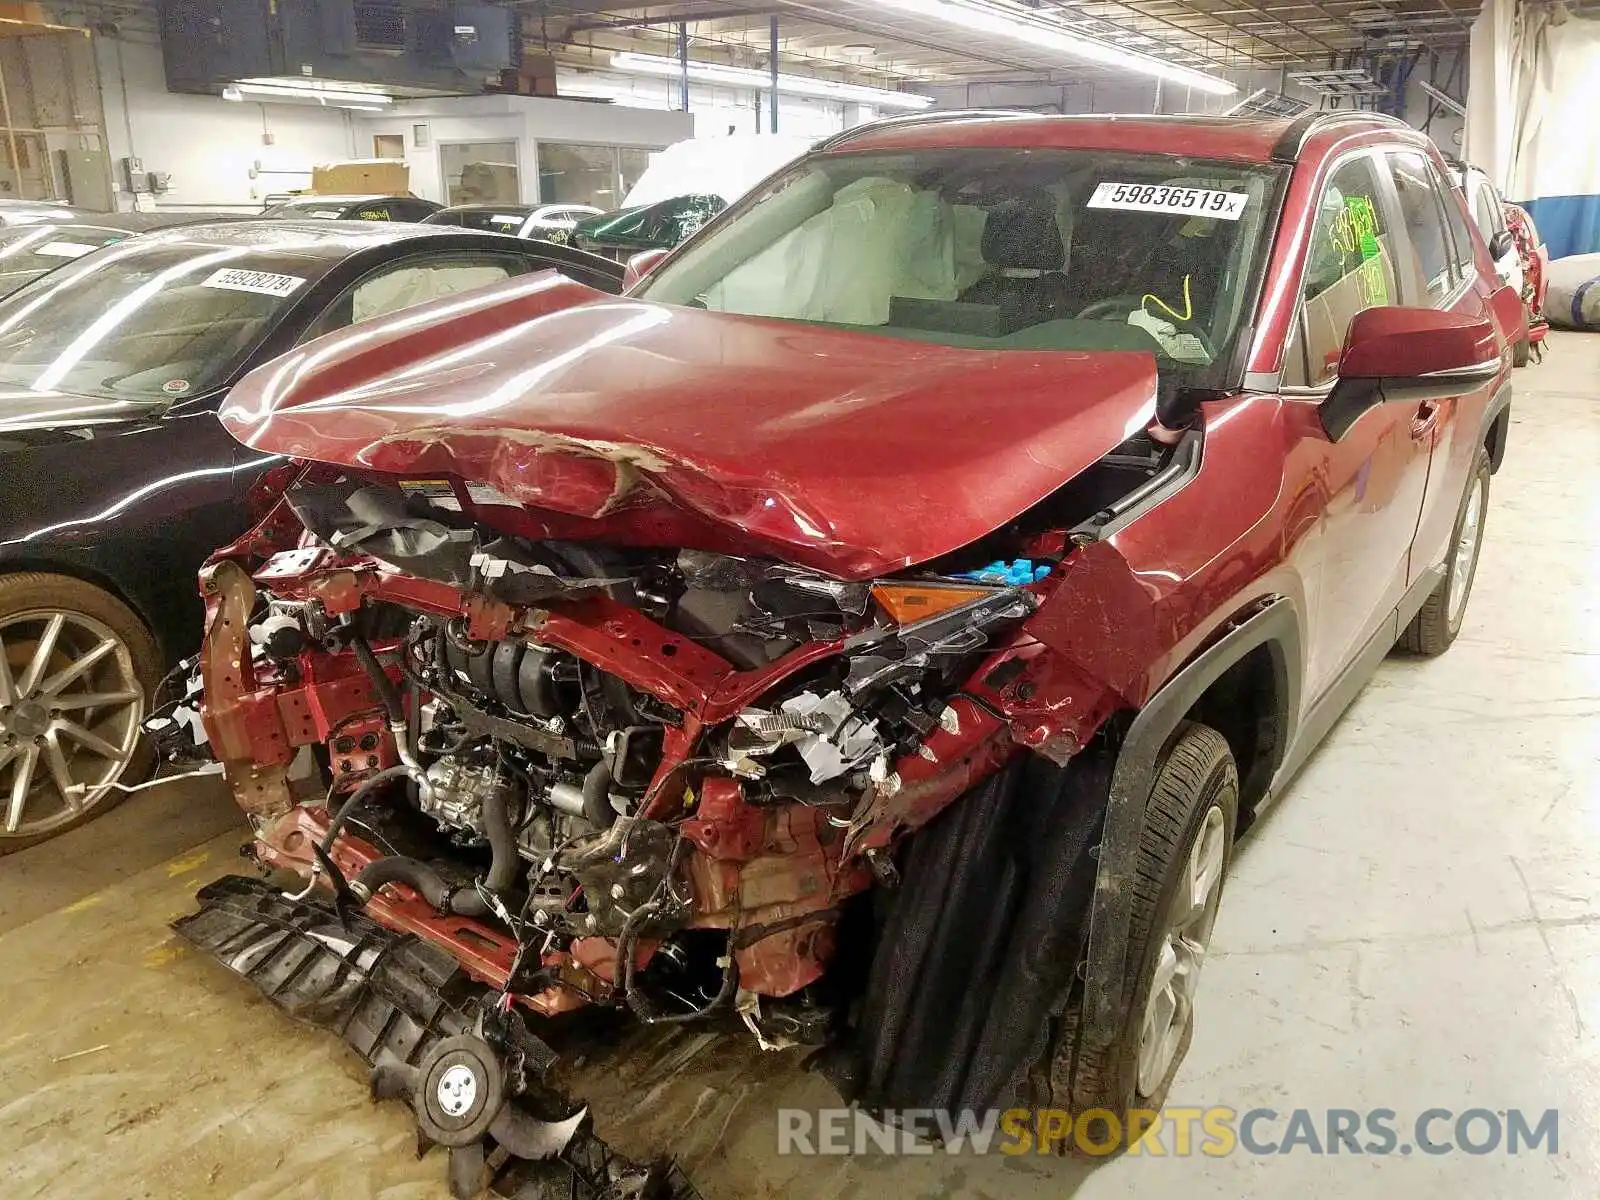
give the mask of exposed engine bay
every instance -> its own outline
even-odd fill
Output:
[[[763,1047],[828,1043],[843,1031],[854,984],[829,975],[852,898],[897,882],[896,842],[1027,748],[1063,762],[1109,712],[1063,704],[1040,653],[1061,636],[1049,602],[1087,548],[1138,504],[1181,484],[1199,458],[1198,433],[1170,448],[1138,436],[1007,527],[951,556],[890,577],[856,582],[768,559],[704,550],[538,538],[532,513],[490,489],[447,479],[396,479],[310,464],[258,528],[216,554],[201,574],[209,625],[195,680],[149,723],[176,759],[188,729],[198,729],[256,830],[256,861],[300,876],[286,900],[328,895],[340,922],[364,919],[442,950],[492,996],[486,1009],[554,1015],[589,1005],[624,1007],[649,1024],[722,1016],[743,1023]]]
[[[530,540],[488,524],[496,513],[525,515],[484,489],[442,480],[393,481],[311,466],[264,524],[205,568],[209,626],[200,672],[208,740],[257,829],[262,862],[306,873],[350,904],[409,928],[439,915],[473,973],[541,1013],[624,1002],[644,1021],[681,1020],[733,1005],[760,1038],[804,1028],[821,1037],[831,1017],[809,991],[826,973],[843,902],[894,874],[890,845],[1018,749],[996,680],[1016,675],[1031,654],[1025,626],[1059,578],[1063,562],[1122,497],[1181,467],[1184,454],[1140,440],[1112,455],[1068,496],[957,557],[893,579],[849,583],[788,564],[703,551]],[[1079,507],[1066,533],[1061,505]]]

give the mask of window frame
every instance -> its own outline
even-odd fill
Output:
[[[523,138],[513,135],[453,138],[445,141],[433,140],[433,157],[438,169],[445,209],[476,201],[452,202],[450,194],[449,172],[444,159],[445,148],[508,144],[512,146],[517,176],[517,198],[506,203],[528,204],[524,159],[528,157]],[[532,157],[537,170],[536,149]]]
[[[1479,224],[1480,231],[1488,241],[1504,228],[1503,217],[1499,210],[1499,206],[1492,187],[1485,182],[1477,185],[1471,206],[1475,208],[1481,204],[1491,221],[1486,229],[1474,216],[1474,223]]]
[[[1456,244],[1456,232],[1444,206],[1451,201],[1445,189],[1454,190],[1425,150],[1421,147],[1390,145],[1382,151],[1387,159],[1404,154],[1420,157],[1425,166],[1427,175],[1432,179],[1436,213],[1444,228],[1446,243],[1451,249],[1451,271],[1452,285],[1437,301],[1424,295],[1411,298],[1409,302],[1417,306],[1446,311],[1454,307],[1470,289],[1477,276],[1477,261],[1470,243],[1464,250]],[[1390,189],[1398,209],[1398,185],[1394,182],[1392,165],[1387,173]],[[1469,214],[1462,214],[1462,221],[1474,224]]]
[[[539,268],[513,249],[481,247],[458,247],[449,249],[418,249],[374,265],[336,292],[307,323],[294,342],[299,345],[324,335],[353,327],[364,322],[346,321],[337,325],[324,325],[325,320],[346,300],[353,301],[354,292],[360,287],[395,271],[425,265],[462,259],[501,260],[516,266],[516,270],[508,272],[506,279],[528,274]],[[397,309],[371,319],[380,319],[405,309]]]
[[[1375,194],[1383,218],[1387,220],[1396,255],[1415,256],[1409,231],[1404,221],[1393,176],[1386,159],[1387,152],[1406,148],[1391,144],[1380,143],[1361,146],[1331,157],[1325,162],[1317,184],[1314,203],[1310,204],[1306,246],[1296,271],[1295,308],[1280,351],[1276,392],[1286,398],[1321,402],[1338,382],[1337,372],[1327,381],[1316,384],[1284,384],[1283,380],[1289,369],[1289,354],[1297,348],[1306,366],[1305,375],[1309,380],[1309,351],[1307,339],[1305,285],[1310,256],[1310,234],[1314,232],[1322,198],[1333,176],[1349,163],[1363,158],[1367,159],[1376,185]],[[1401,272],[1396,270],[1396,287],[1402,291],[1401,300],[1410,300]]]
[[[614,211],[621,208],[625,197],[632,185],[624,186],[621,152],[625,150],[639,150],[649,155],[660,152],[664,146],[644,143],[592,141],[570,138],[538,138],[533,147],[535,205],[584,205],[600,208],[601,212]],[[589,201],[581,200],[553,199],[545,195],[542,155],[543,146],[559,147],[605,148],[611,152],[611,166],[616,202],[609,210],[601,205],[591,205]]]

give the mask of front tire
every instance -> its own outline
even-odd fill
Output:
[[[1181,726],[1159,765],[1147,809],[1137,865],[1127,878],[1133,897],[1127,960],[1134,975],[1124,982],[1123,994],[1131,998],[1109,1040],[1086,1027],[1081,984],[1075,987],[1054,1028],[1052,1040],[1033,1075],[1037,1106],[1067,1110],[1076,1116],[1098,1108],[1116,1116],[1119,1125],[1090,1135],[1103,1156],[1108,1139],[1126,1150],[1132,1110],[1160,1110],[1193,1037],[1195,992],[1216,916],[1238,816],[1238,777],[1226,739],[1208,726],[1188,722]],[[1070,1138],[1053,1148],[1067,1153],[1094,1154]]]
[[[1445,576],[1401,635],[1399,646],[1404,651],[1428,657],[1440,655],[1452,645],[1462,626],[1481,549],[1483,528],[1487,512],[1492,466],[1488,452],[1480,448],[1455,524],[1449,552],[1444,564]]]
[[[0,576],[0,856],[50,838],[91,819],[116,804],[124,794],[115,784],[131,785],[148,776],[155,759],[140,729],[148,698],[160,673],[157,643],[140,618],[116,597],[85,581],[61,575],[24,572]]]

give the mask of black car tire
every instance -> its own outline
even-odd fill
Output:
[[[1530,360],[1531,348],[1529,338],[1524,337],[1513,345],[1513,365],[1518,368],[1527,366]]]
[[[1049,1043],[1031,1076],[1035,1107],[1067,1110],[1075,1120],[1095,1109],[1113,1114],[1119,1124],[1091,1120],[1088,1147],[1069,1137],[1052,1143],[1052,1150],[1077,1157],[1102,1158],[1127,1149],[1130,1116],[1140,1110],[1159,1111],[1188,1049],[1193,1030],[1193,1007],[1179,1047],[1158,1083],[1146,1090],[1139,1085],[1141,1034],[1156,969],[1180,887],[1202,834],[1213,825],[1212,810],[1221,813],[1222,874],[1206,907],[1205,932],[1208,937],[1229,865],[1238,813],[1238,776],[1227,741],[1215,729],[1196,723],[1182,724],[1159,764],[1148,804],[1136,869],[1127,876],[1133,899],[1127,960],[1136,974],[1123,985],[1131,1001],[1119,1017],[1113,1039],[1086,1037],[1082,984],[1075,985],[1063,1011],[1056,1018]]]
[[[145,711],[161,674],[161,657],[155,638],[142,620],[121,600],[91,583],[69,576],[32,572],[0,574],[0,625],[21,613],[50,612],[88,618],[111,632],[125,648],[144,698]],[[122,800],[126,793],[114,787],[72,819],[38,834],[8,836],[0,824],[0,856],[50,839],[103,814]],[[141,736],[130,760],[115,780],[128,787],[148,778],[157,760],[149,739]],[[0,813],[4,812],[10,788],[0,783]],[[0,770],[9,782],[12,777],[8,771]]]
[[[1492,465],[1487,451],[1480,449],[1461,502],[1444,566],[1444,577],[1403,632],[1398,644],[1400,650],[1427,657],[1437,656],[1449,648],[1460,632],[1481,552],[1483,528],[1487,513]],[[1457,572],[1457,561],[1464,548],[1462,539],[1475,503],[1475,533],[1470,546],[1471,559],[1462,572]]]

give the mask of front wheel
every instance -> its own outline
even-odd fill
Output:
[[[1122,987],[1129,1001],[1109,1039],[1086,1027],[1081,986],[1075,988],[1055,1026],[1051,1043],[1034,1074],[1038,1104],[1079,1114],[1102,1109],[1118,1122],[1090,1139],[1101,1145],[1111,1139],[1125,1150],[1133,1111],[1160,1109],[1193,1037],[1196,993],[1218,909],[1238,815],[1238,782],[1235,762],[1223,736],[1207,725],[1183,724],[1161,761],[1148,803],[1138,860],[1125,881],[1133,896],[1127,960],[1130,975]],[[1055,1147],[1067,1152],[1094,1153],[1068,1140]]]
[[[147,696],[159,673],[158,647],[144,623],[121,601],[86,581],[64,576],[26,572],[0,576],[0,855],[48,839],[112,807],[123,794],[115,785],[135,783],[147,774],[154,760],[140,731]]]
[[[1440,655],[1453,643],[1461,629],[1479,558],[1487,509],[1492,467],[1487,451],[1480,449],[1462,501],[1444,568],[1444,577],[1403,632],[1398,645],[1402,650],[1429,657]]]

